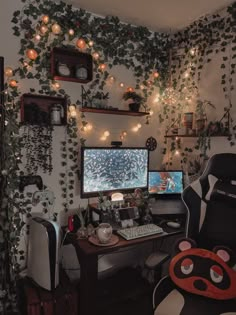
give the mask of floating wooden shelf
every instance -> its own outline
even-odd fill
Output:
[[[92,56],[89,54],[81,52],[75,49],[69,48],[64,48],[54,47],[51,53],[51,73],[54,80],[59,80],[75,82],[80,83],[86,83],[90,82],[93,78],[93,63]],[[85,72],[85,76],[83,73],[81,79],[76,73],[78,67],[82,67]],[[66,67],[67,72],[63,75],[60,71],[60,65]]]
[[[51,125],[50,120],[50,116],[51,106],[56,104],[60,104],[62,108],[61,125],[67,125],[67,102],[66,98],[52,96],[44,95],[40,95],[27,93],[22,95],[21,100],[21,122],[25,124],[38,125]],[[53,126],[57,126],[54,123]]]
[[[202,135],[181,135],[175,134],[177,135],[172,134],[174,135],[165,135],[165,138],[173,138],[177,137],[182,138],[198,138]],[[229,137],[230,135],[229,133],[228,135],[226,134],[224,135],[210,135],[206,137]]]
[[[87,112],[103,114],[121,115],[134,116],[142,116],[149,115],[149,112],[139,112],[123,110],[107,109],[103,109],[87,107],[83,107],[79,109],[81,110],[79,111],[83,112]]]

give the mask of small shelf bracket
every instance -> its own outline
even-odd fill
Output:
[[[92,100],[85,88],[82,85],[81,90],[81,96],[82,104],[82,108],[91,107],[92,107]]]

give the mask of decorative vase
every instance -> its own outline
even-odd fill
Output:
[[[189,113],[184,113],[183,122],[184,126],[188,129],[192,129],[193,123],[193,112],[187,112]]]

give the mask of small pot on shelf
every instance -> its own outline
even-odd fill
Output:
[[[132,103],[129,103],[129,110],[131,111],[138,112],[140,108],[140,103],[134,103],[136,102]]]

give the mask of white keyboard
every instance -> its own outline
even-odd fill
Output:
[[[134,239],[151,235],[159,233],[163,233],[163,229],[160,227],[154,224],[145,224],[147,225],[135,226],[118,230],[117,231],[118,234],[127,240],[131,240]]]

